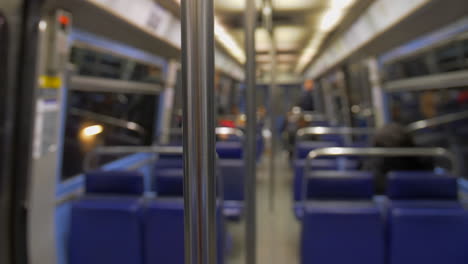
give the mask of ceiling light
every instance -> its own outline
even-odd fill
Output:
[[[349,7],[356,1],[354,0],[330,0],[330,7],[333,8],[339,8],[344,9]]]
[[[225,48],[229,53],[241,63],[244,63],[246,59],[245,57],[245,53],[234,39],[227,31],[223,25],[215,18],[214,22],[215,28],[215,37]]]
[[[216,16],[215,15],[214,22],[214,32],[216,40],[220,42],[223,47],[237,60],[242,64],[244,63],[246,59],[245,54],[243,50],[225,28],[218,20]],[[181,0],[175,0],[179,5]],[[222,1],[225,2],[237,2],[235,1]],[[243,3],[242,1],[238,1],[238,2]]]
[[[101,125],[90,125],[92,126],[85,127],[82,131],[82,135],[85,137],[91,137],[99,134],[103,132],[103,126]]]
[[[342,18],[344,14],[344,11],[340,9],[328,9],[322,17],[319,28],[321,31],[328,32],[332,30],[339,22]]]

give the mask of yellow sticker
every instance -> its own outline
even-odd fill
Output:
[[[40,76],[39,80],[40,88],[49,89],[58,89],[61,87],[62,83],[62,81],[60,77],[54,76],[48,76],[42,75],[44,76]]]

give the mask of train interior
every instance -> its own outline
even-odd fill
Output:
[[[468,135],[468,1],[462,0],[84,0],[0,0],[0,264],[213,264],[295,263],[300,264],[468,264]],[[188,202],[213,209],[209,227],[216,231],[208,238],[210,247],[188,235],[204,231],[202,219],[188,218]],[[212,201],[193,196],[190,175],[212,174]],[[199,98],[188,81],[194,71],[209,84]],[[214,125],[207,138],[197,138],[196,133],[212,120]],[[213,258],[191,258],[196,249],[211,251]],[[208,21],[208,33],[198,29],[200,21]],[[200,51],[207,59],[199,61],[189,56]],[[195,171],[196,160],[203,166],[212,166],[207,170]],[[191,117],[209,117],[189,124]],[[196,44],[190,40],[208,40]]]

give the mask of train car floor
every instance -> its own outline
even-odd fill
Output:
[[[292,188],[292,171],[289,165],[288,157],[286,152],[279,152],[275,159],[275,172],[276,182],[274,190],[273,201],[270,203],[269,184],[269,158],[267,154],[258,166],[257,175],[257,263],[262,264],[294,264],[299,263],[299,252],[300,226],[293,213]],[[232,248],[227,258],[227,264],[241,264],[245,263],[245,220],[237,223],[228,223],[228,231],[232,238]]]

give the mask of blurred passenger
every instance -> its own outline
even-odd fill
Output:
[[[386,188],[386,176],[389,171],[399,171],[432,170],[433,168],[432,161],[428,161],[417,157],[380,157],[378,158],[372,158],[366,161],[363,169],[374,173],[375,179],[375,189],[377,194],[385,194]],[[378,130],[375,135],[372,143],[373,147],[394,148],[408,148],[415,147],[415,144],[411,135],[401,125],[394,123],[386,125]]]
[[[431,91],[426,91],[421,95],[420,100],[420,111],[422,114],[424,119],[434,118],[437,114],[437,97],[435,92]]]
[[[300,100],[298,106],[304,111],[314,111],[315,107],[314,106],[313,92],[314,88],[314,84],[313,80],[306,80],[304,83],[303,87],[303,91],[300,97]]]

